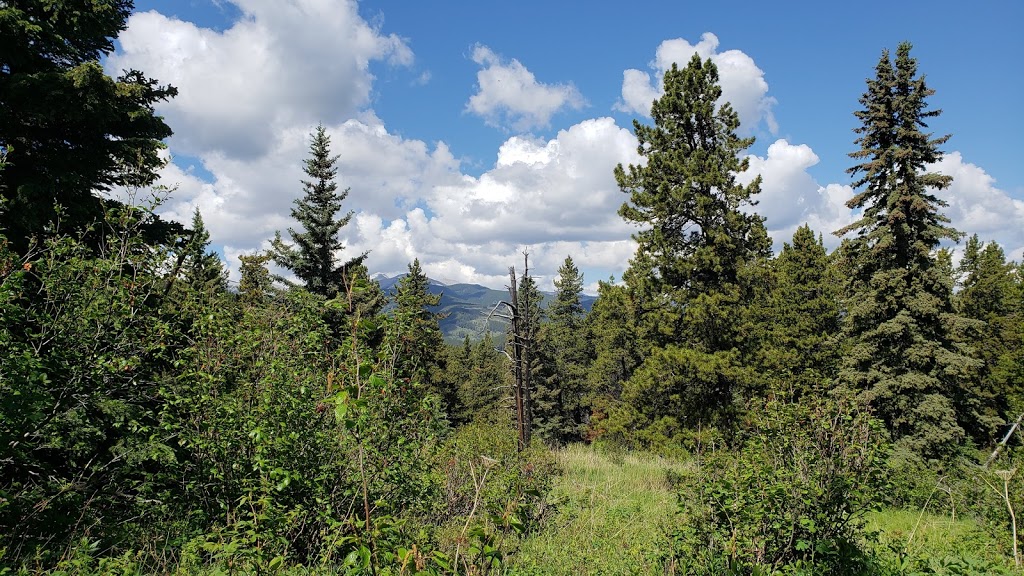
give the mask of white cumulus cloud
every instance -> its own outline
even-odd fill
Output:
[[[751,134],[763,123],[772,134],[776,133],[778,128],[772,110],[777,101],[766,94],[769,88],[762,71],[750,56],[739,50],[717,51],[719,39],[710,32],[704,33],[696,46],[681,38],[663,41],[657,48],[655,58],[649,65],[654,74],[636,69],[624,70],[620,101],[614,106],[618,110],[649,117],[652,102],[663,94],[662,79],[665,73],[674,63],[682,67],[686,65],[696,52],[702,59],[710,59],[718,67],[723,101],[728,101],[736,111],[741,122],[740,133]]]
[[[472,53],[472,60],[483,67],[477,74],[477,92],[471,96],[466,106],[466,110],[484,118],[488,124],[501,127],[510,126],[519,131],[548,126],[553,115],[564,108],[580,109],[587,104],[583,97],[572,84],[547,84],[537,81],[533,73],[516,59],[506,62],[486,46],[476,45]]]
[[[945,210],[953,226],[968,235],[977,233],[982,241],[996,241],[1006,250],[1007,258],[1019,261],[1024,260],[1024,201],[1013,197],[996,185],[995,179],[978,166],[964,160],[960,152],[955,151],[945,155],[938,163],[928,166],[928,170],[954,177],[951,186],[944,190],[937,191],[936,195],[950,204]]]
[[[114,73],[130,68],[144,70],[150,76],[178,87],[179,96],[158,107],[176,133],[171,146],[191,156],[212,152],[255,158],[274,148],[278,130],[292,126],[339,122],[351,117],[369,102],[373,79],[368,63],[383,59],[395,65],[410,65],[414,56],[404,41],[394,35],[385,35],[359,16],[356,2],[331,0],[233,0],[243,15],[230,27],[220,32],[150,11],[133,14],[119,38],[120,48],[105,64]]]
[[[797,228],[806,223],[814,230],[822,234],[827,247],[836,247],[840,240],[831,234],[854,219],[852,213],[845,204],[854,194],[849,186],[838,184],[821,185],[806,171],[820,161],[818,155],[806,144],[795,145],[782,138],[770,145],[764,158],[754,155],[749,156],[750,166],[747,172],[741,174],[738,180],[746,184],[759,174],[762,178],[761,193],[754,198],[759,203],[752,209],[766,218],[765,224],[778,250],[783,243],[790,241]]]

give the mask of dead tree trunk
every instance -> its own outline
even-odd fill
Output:
[[[529,297],[527,293],[521,302],[515,268],[509,267],[510,280],[509,291],[510,301],[499,302],[488,316],[497,316],[509,320],[507,353],[511,363],[513,382],[513,393],[517,425],[519,450],[525,449],[531,442],[532,412],[530,388],[530,350],[532,346],[532,334],[529,310]],[[507,314],[494,314],[502,304],[506,308]],[[524,254],[525,272],[528,277],[528,254]]]

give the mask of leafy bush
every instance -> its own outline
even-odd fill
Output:
[[[435,514],[440,525],[440,551],[451,558],[454,569],[465,570],[497,567],[511,551],[510,543],[519,536],[537,528],[552,510],[546,498],[558,469],[553,454],[538,440],[525,450],[519,452],[517,432],[511,422],[496,415],[489,419],[478,419],[458,429],[447,440],[436,457],[443,487],[443,500]]]
[[[754,573],[760,570],[796,570],[801,573],[855,574],[864,566],[859,548],[863,534],[863,515],[873,506],[883,473],[885,445],[879,423],[841,398],[794,404],[769,400],[758,410],[752,410],[741,434],[741,445],[732,452],[721,451],[707,457],[696,472],[679,477],[679,527],[675,532],[674,561],[687,564],[690,572],[712,574],[731,570],[735,573]]]

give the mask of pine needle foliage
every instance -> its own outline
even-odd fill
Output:
[[[652,127],[634,121],[639,153],[647,162],[614,169],[619,188],[631,196],[618,212],[627,221],[642,227],[633,237],[639,247],[624,277],[639,311],[637,321],[641,336],[647,343],[647,358],[624,388],[622,399],[636,408],[639,422],[623,424],[649,430],[647,443],[657,444],[677,438],[687,427],[731,420],[737,400],[753,386],[752,372],[743,365],[745,353],[752,348],[747,324],[756,262],[768,257],[771,245],[760,216],[749,211],[760,188],[760,176],[745,185],[738,182],[738,175],[749,168],[749,160],[740,156],[754,141],[736,135],[740,119],[729,103],[719,103],[722,92],[715,63],[695,55],[684,69],[674,65],[664,76],[664,95],[651,105]]]
[[[939,148],[950,137],[928,134],[926,120],[939,116],[940,110],[928,108],[927,99],[935,93],[918,73],[916,60],[910,56],[911,44],[901,43],[893,61],[885,50],[860,101],[862,109],[854,113],[861,123],[855,130],[859,149],[849,155],[858,162],[848,170],[860,190],[848,203],[849,208],[862,211],[858,219],[835,234],[857,233],[846,246],[851,286],[845,333],[851,341],[839,382],[860,392],[863,400],[871,404],[898,441],[914,452],[930,458],[946,455],[964,442],[978,400],[964,390],[978,364],[956,340],[955,333],[964,327],[963,319],[953,315],[950,280],[934,254],[943,240],[956,240],[960,236],[940,210],[947,205],[935,192],[949,186],[953,178],[926,170],[943,156]]]
[[[310,179],[302,181],[305,193],[303,197],[296,200],[290,215],[303,226],[302,232],[289,228],[288,232],[294,244],[285,243],[279,231],[272,243],[271,253],[275,263],[293,272],[310,292],[332,299],[344,290],[344,278],[353,276],[351,269],[361,264],[367,254],[362,254],[342,263],[338,261],[338,253],[344,251],[345,246],[339,237],[340,231],[351,221],[353,210],[339,216],[342,204],[349,194],[349,188],[338,193],[337,176],[337,155],[330,155],[330,138],[321,124],[312,135],[309,158],[305,160],[304,171]]]
[[[197,293],[207,295],[224,291],[227,286],[226,274],[222,263],[216,253],[209,250],[210,236],[206,228],[199,210],[195,208],[191,225],[192,235],[186,247],[186,258],[184,272],[186,282]]]

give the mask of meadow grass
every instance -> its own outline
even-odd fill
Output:
[[[573,445],[558,451],[556,456],[562,472],[550,495],[559,510],[544,529],[524,540],[509,569],[512,574],[590,575],[607,574],[660,574],[663,570],[658,558],[666,543],[665,529],[675,510],[675,496],[668,483],[666,471],[671,470],[681,471],[686,464],[648,454],[608,452],[581,445]]]
[[[950,515],[942,515],[910,509],[888,508],[868,514],[866,526],[869,532],[877,533],[876,550],[922,558],[971,557],[1004,563],[1008,566],[1012,564],[1012,545],[1008,538],[999,538],[974,517],[967,515],[958,515],[955,519]]]

